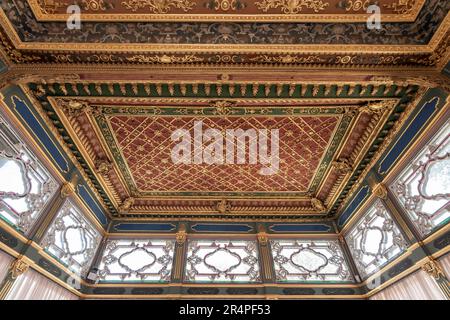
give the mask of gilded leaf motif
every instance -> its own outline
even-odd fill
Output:
[[[192,9],[197,3],[187,0],[126,0],[121,3],[125,8],[129,9],[135,12],[139,9],[143,8],[147,8],[154,13],[165,14],[171,11],[173,8],[180,9],[186,12]]]
[[[261,10],[265,12],[271,9],[275,9],[279,8],[283,13],[288,14],[296,14],[302,11],[303,8],[311,9],[315,12],[323,11],[327,7],[329,6],[329,3],[321,0],[264,0],[259,2],[255,2],[255,5]]]

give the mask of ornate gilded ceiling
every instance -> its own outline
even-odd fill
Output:
[[[381,0],[377,2],[382,11],[381,30],[367,29],[365,8],[373,2],[356,0],[284,1],[235,1],[185,0],[181,1],[16,0],[0,2],[1,52],[9,68],[2,77],[5,83],[18,84],[25,90],[55,135],[75,159],[85,179],[111,217],[169,219],[177,218],[208,219],[314,219],[333,218],[375,161],[384,145],[392,139],[422,93],[422,85],[429,87],[430,75],[439,73],[449,61],[450,2],[446,0]],[[177,129],[193,130],[194,125],[201,121],[205,127],[224,132],[233,129],[278,129],[280,136],[279,152],[280,156],[279,170],[274,175],[258,175],[261,164],[174,164],[170,156],[175,145],[170,136]],[[73,2],[81,6],[81,29],[67,29],[65,9]],[[442,78],[433,78],[433,84],[448,86]],[[410,74],[423,77],[408,82]]]
[[[76,1],[82,8],[80,29],[69,30],[66,23],[67,15],[63,11],[74,1],[64,0],[17,0],[2,2],[0,14],[2,43],[7,54],[14,63],[53,63],[134,64],[143,65],[166,64],[184,65],[188,64],[255,65],[291,65],[322,68],[328,66],[357,67],[426,67],[442,69],[448,59],[448,49],[450,19],[448,15],[450,4],[447,0],[395,0],[377,1],[382,11],[381,29],[368,29],[366,23],[368,14],[364,13],[370,1],[321,0],[317,1],[182,1],[108,1],[92,0]]]
[[[60,78],[57,82],[45,83],[30,82],[28,91],[53,129],[77,159],[82,169],[114,217],[177,217],[259,219],[329,217],[334,214],[350,189],[364,174],[365,168],[379,156],[378,150],[389,135],[404,121],[405,109],[412,110],[412,101],[417,94],[418,86],[398,83],[393,85],[381,80],[367,81],[363,84],[328,83],[296,84],[288,83],[212,82],[119,82],[109,83]],[[170,135],[177,129],[186,129],[193,134],[193,126],[200,120],[205,128],[213,128],[221,132],[231,129],[279,129],[279,170],[270,175],[260,175],[261,164],[247,160],[243,163],[175,164],[170,156],[175,144]]]

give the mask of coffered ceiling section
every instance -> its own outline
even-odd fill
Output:
[[[67,5],[75,3],[71,0],[16,0],[1,2],[0,18],[2,29],[0,33],[4,51],[15,63],[67,63],[165,65],[219,64],[224,65],[290,65],[317,68],[332,67],[425,68],[442,69],[448,59],[450,16],[450,2],[446,0],[377,0],[381,10],[381,29],[367,28],[365,8],[373,2],[366,0],[245,1],[186,0],[180,1],[122,0],[115,1],[87,0],[74,1],[81,6],[81,27],[71,30],[67,27]]]
[[[35,97],[36,105],[46,117],[49,125],[78,161],[81,169],[113,216],[165,218],[175,217],[269,219],[331,216],[335,213],[353,185],[365,174],[369,163],[377,157],[381,143],[399,127],[411,100],[417,94],[417,86],[402,84],[395,85],[376,81],[363,83],[312,84],[229,82],[127,82],[104,83],[61,79],[54,82],[30,83],[27,90]]]

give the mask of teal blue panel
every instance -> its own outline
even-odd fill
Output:
[[[176,225],[171,223],[145,223],[125,222],[117,223],[112,227],[113,231],[124,232],[171,232],[176,230]]]
[[[274,224],[269,227],[269,230],[274,233],[326,233],[332,231],[332,226],[325,224],[313,224],[307,223],[299,224],[292,223],[288,224]]]

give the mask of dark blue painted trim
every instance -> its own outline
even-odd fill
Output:
[[[137,232],[135,231],[157,232],[168,232],[172,231],[176,229],[176,225],[169,223],[118,223],[113,226],[114,231],[132,231]]]
[[[281,233],[302,232],[328,232],[333,228],[329,225],[325,224],[274,224],[269,227],[269,230],[275,233]]]
[[[437,109],[437,105],[439,101],[439,97],[434,97],[433,99],[424,104],[420,110],[400,137],[391,148],[389,152],[383,159],[379,165],[378,172],[383,175],[386,174],[404,151],[413,141],[418,132],[424,127],[424,125],[431,117]]]
[[[89,208],[90,208],[95,215],[103,226],[104,226],[108,223],[108,219],[104,213],[103,210],[99,204],[94,199],[89,192],[87,188],[83,185],[78,185],[77,188],[77,192],[78,194]]]
[[[45,148],[45,149],[49,154],[51,159],[53,159],[58,167],[59,167],[63,174],[67,174],[70,169],[69,165],[69,161],[65,158],[44,128],[36,117],[26,103],[17,96],[13,95],[11,99],[16,111],[17,111],[30,128],[37,138],[37,139]]]
[[[232,232],[247,233],[252,232],[254,228],[252,226],[245,224],[213,224],[199,223],[192,226],[191,227],[192,230],[196,232]]]
[[[341,215],[338,220],[338,227],[342,227],[350,217],[362,203],[364,200],[369,194],[370,188],[368,185],[364,185],[358,192],[357,194],[346,208]]]

